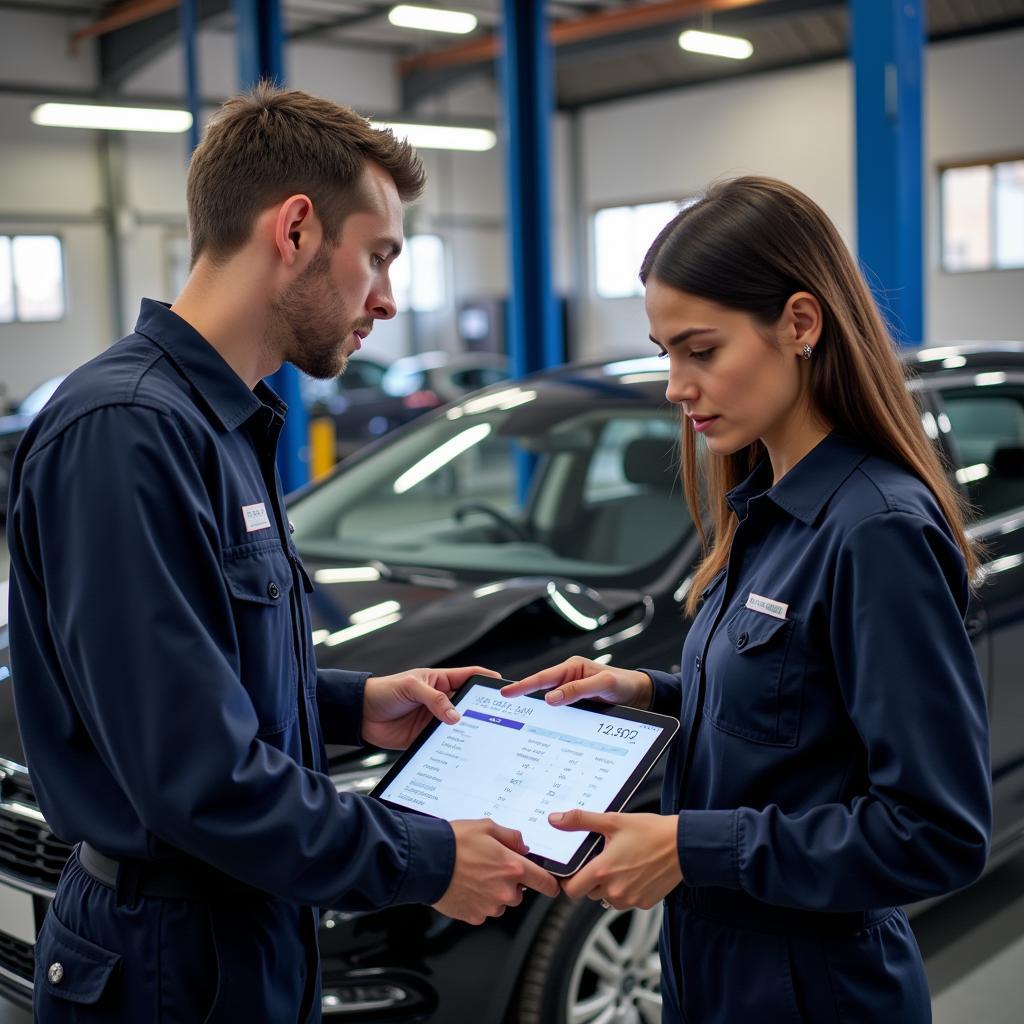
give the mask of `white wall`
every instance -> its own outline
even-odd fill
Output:
[[[1024,156],[1024,30],[931,46],[928,55],[926,105],[927,151],[929,160],[927,238],[927,332],[931,341],[1024,338],[1024,269],[952,274],[940,270],[937,164],[976,158],[980,161],[999,156]]]

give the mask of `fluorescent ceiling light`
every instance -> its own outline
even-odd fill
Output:
[[[753,54],[753,45],[747,40],[742,38],[693,30],[688,30],[681,33],[679,37],[679,44],[682,49],[693,52],[733,59],[747,59]]]
[[[398,137],[407,141],[416,148],[427,148],[472,151],[487,151],[496,145],[497,137],[494,131],[486,129],[418,124],[383,122],[372,122],[372,126],[379,129],[390,129]]]
[[[458,34],[465,34],[473,31],[477,24],[476,16],[469,13],[410,5],[397,5],[388,13],[389,21],[397,27],[409,28]]]
[[[109,130],[174,133],[185,133],[192,125],[192,115],[189,111],[155,108],[141,108],[59,103],[43,103],[32,110],[31,119],[36,125]]]

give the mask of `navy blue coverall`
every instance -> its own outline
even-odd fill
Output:
[[[684,881],[667,899],[662,938],[664,1021],[697,1023],[914,1024],[931,1020],[930,1000],[919,950],[900,905],[962,887],[979,876],[986,860],[991,824],[988,724],[983,687],[963,620],[969,595],[964,560],[930,491],[911,473],[832,433],[774,485],[767,460],[727,498],[739,521],[727,568],[711,581],[684,646],[678,675],[647,670],[655,682],[654,709],[682,717],[683,729],[668,762],[662,812],[679,815],[678,846]]]
[[[36,943],[36,1020],[145,1024],[258,1021],[286,1024],[320,1020],[316,908],[367,910],[399,903],[438,901],[451,881],[455,837],[446,821],[396,813],[370,800],[336,792],[328,776],[324,742],[359,745],[364,674],[316,670],[305,595],[312,588],[290,538],[274,457],[285,407],[263,383],[252,392],[202,336],[163,305],[146,299],[135,332],[71,375],[31,425],[14,461],[10,515],[10,635],[17,716],[35,792],[55,835],[122,861],[116,889],[86,871],[78,854],[69,860]]]

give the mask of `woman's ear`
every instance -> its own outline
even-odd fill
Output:
[[[797,355],[803,355],[805,344],[813,351],[820,338],[822,326],[822,310],[818,299],[809,292],[802,291],[793,294],[787,301],[779,324],[781,340],[795,348]]]

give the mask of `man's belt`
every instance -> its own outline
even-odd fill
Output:
[[[109,857],[82,841],[76,850],[81,867],[95,880],[116,890],[119,904],[131,903],[140,896],[208,903],[243,898],[267,898],[267,894],[198,861],[119,859]]]

